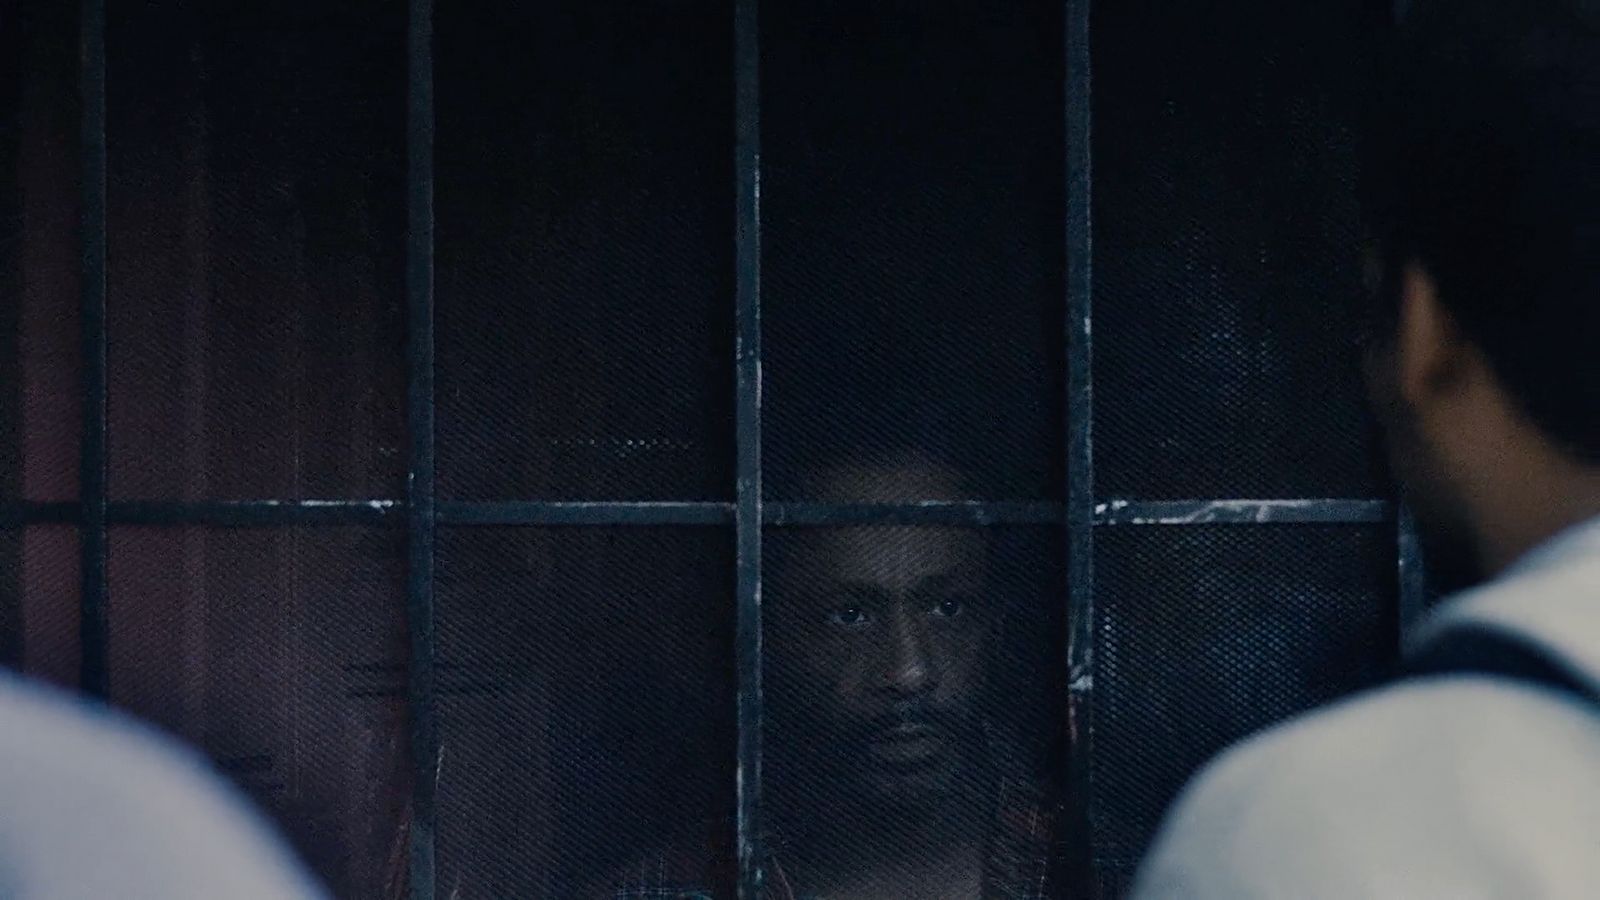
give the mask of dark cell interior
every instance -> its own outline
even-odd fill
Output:
[[[762,20],[763,254],[767,494],[776,500],[804,500],[804,473],[842,454],[892,455],[907,443],[965,462],[975,495],[988,499],[1042,499],[1060,496],[1062,479],[1064,252],[1063,57],[1061,3],[960,3],[776,4]]]
[[[1094,55],[1094,282],[1096,491],[1107,498],[1184,499],[1211,497],[1368,497],[1383,492],[1372,430],[1366,419],[1356,346],[1356,314],[1361,297],[1356,125],[1364,59],[1375,19],[1371,4],[1170,4],[1136,2],[1096,4],[1091,36]]]
[[[726,2],[596,3],[574,1],[536,4],[441,4],[436,21],[437,148],[437,341],[439,484],[441,496],[464,499],[637,500],[720,500],[732,497],[733,222],[731,8]]]
[[[110,699],[201,749],[268,814],[335,897],[452,898],[736,896],[739,692],[761,673],[765,730],[763,866],[802,892],[831,891],[907,852],[906,822],[941,822],[941,861],[919,875],[1024,897],[1119,896],[1161,814],[1194,767],[1227,742],[1376,679],[1397,644],[1394,523],[1094,527],[1092,558],[1069,560],[1066,524],[1113,500],[1385,498],[1352,341],[1358,279],[1354,108],[1377,3],[1093,3],[1090,194],[1068,196],[1067,31],[1076,3],[763,3],[759,20],[760,295],[741,298],[761,319],[762,523],[734,517],[757,458],[737,461],[733,0],[434,4],[434,345],[408,360],[407,251],[407,9],[400,3],[111,3],[106,25],[107,301],[103,335],[84,332],[77,5],[1,1],[0,80],[0,663],[72,687],[84,662],[82,607],[101,595],[81,479],[88,348],[106,342],[107,456],[106,582]],[[408,417],[408,369],[431,370],[438,518],[410,516],[422,419]],[[1092,272],[1090,395],[1067,396],[1069,252]],[[1068,490],[1068,424],[1091,426],[1093,490]],[[765,627],[736,640],[736,614],[760,589]],[[1087,669],[1069,722],[1069,625]],[[422,659],[437,662],[432,703],[407,704]],[[411,842],[435,836],[433,879],[410,869]],[[437,724],[438,758],[414,759],[413,737]],[[1092,212],[1092,232],[1068,232],[1068,204]],[[407,576],[431,557],[432,595]]]

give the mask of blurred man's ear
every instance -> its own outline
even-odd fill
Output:
[[[1461,387],[1475,360],[1472,348],[1465,342],[1453,318],[1440,302],[1435,281],[1423,266],[1414,262],[1405,266],[1401,274],[1398,318],[1395,339],[1395,360],[1397,383],[1400,395],[1413,410],[1424,411],[1436,406],[1439,401]]]

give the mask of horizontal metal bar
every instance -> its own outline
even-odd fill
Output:
[[[1391,521],[1395,515],[1392,505],[1385,500],[1305,498],[1301,499],[1250,499],[1171,501],[1139,501],[1117,500],[1096,504],[1094,523],[1098,526],[1143,525],[1175,526],[1225,524],[1370,524]]]
[[[180,501],[141,501],[112,501],[107,514],[108,522],[118,525],[196,525],[250,527],[281,525],[360,525],[399,520],[398,515],[405,505],[393,500],[268,500],[184,502]]]
[[[80,504],[75,502],[44,502],[23,501],[0,504],[0,528],[14,528],[27,525],[46,524],[74,524],[82,520],[82,509]]]
[[[437,505],[437,520],[441,525],[498,526],[564,526],[577,525],[600,526],[638,525],[724,525],[733,523],[733,505],[726,503],[665,502],[511,501],[495,502],[441,501]]]
[[[1371,524],[1392,521],[1396,512],[1388,500],[1304,498],[1160,501],[1116,500],[1095,505],[1095,526],[1246,524]],[[117,525],[200,525],[249,527],[271,525],[364,525],[398,522],[407,509],[405,501],[390,499],[363,500],[112,501],[107,508],[107,522]],[[734,523],[734,504],[718,502],[528,501],[439,501],[437,522],[455,526],[547,526],[726,525]],[[768,526],[935,525],[957,526],[1054,525],[1063,522],[1064,506],[1046,501],[910,501],[885,504],[765,503],[762,521]],[[14,502],[0,505],[0,528],[40,524],[74,524],[81,520],[79,504],[68,502]]]
[[[108,524],[170,526],[200,525],[249,527],[271,525],[360,525],[389,520],[404,510],[405,503],[393,500],[312,500],[162,501],[110,501],[105,517]],[[80,504],[65,502],[18,502],[0,505],[0,528],[54,524],[76,524],[82,521]]]
[[[973,526],[1009,525],[1056,525],[1061,523],[1065,511],[1061,504],[1045,502],[912,501],[894,504],[771,503],[766,505],[764,522],[774,526],[926,525]]]

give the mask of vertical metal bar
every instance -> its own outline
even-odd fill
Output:
[[[1399,509],[1396,524],[1397,539],[1398,621],[1397,633],[1402,638],[1411,624],[1415,622],[1427,611],[1427,583],[1420,542],[1416,529],[1415,521],[1409,508],[1403,505]]]
[[[106,102],[105,0],[83,0],[80,25],[80,84],[82,115],[81,324],[83,379],[83,429],[80,461],[81,547],[81,689],[101,699],[109,694],[107,590],[107,414],[106,268],[107,264],[106,170]]]
[[[753,900],[761,896],[765,877],[762,810],[762,628],[761,605],[762,575],[761,374],[759,41],[757,0],[735,0],[734,31],[736,223],[735,232],[736,301],[736,442],[737,470],[735,516],[737,558],[736,597],[737,738],[736,822],[739,865],[738,897]]]
[[[22,224],[25,205],[21,192],[9,184],[0,193],[0,245],[0,294],[17,299],[0,304],[0,367],[0,491],[6,498],[23,497],[23,424],[22,359],[27,345],[22,335],[25,323],[22,273],[26,238],[9,232],[12,223]],[[34,55],[21,27],[0,28],[0,121],[7,121],[6,133],[0,136],[0,171],[15,173],[16,182],[30,177],[22,171],[23,146],[22,131],[30,127],[24,96],[24,58]],[[0,535],[0,629],[0,666],[22,668],[25,659],[23,601],[24,579],[22,563],[25,536]],[[29,32],[40,30],[36,24]]]
[[[1070,778],[1077,821],[1093,828],[1089,799],[1093,722],[1092,714],[1095,622],[1094,559],[1095,484],[1093,462],[1092,319],[1092,202],[1090,0],[1066,0],[1065,22],[1066,210],[1066,465],[1067,497],[1066,507],[1069,644],[1068,648],[1071,731]],[[1088,831],[1080,837],[1087,842],[1093,836]]]
[[[1427,611],[1427,582],[1420,541],[1411,509],[1402,502],[1398,504],[1396,517],[1397,585],[1396,635],[1402,648],[1408,628]],[[1402,26],[1410,9],[1410,0],[1394,0],[1391,25]]]
[[[433,0],[410,0],[408,34],[408,103],[407,148],[408,215],[406,288],[407,292],[408,432],[409,443],[407,620],[410,645],[408,703],[413,761],[412,811],[409,875],[413,900],[434,900],[436,884],[436,802],[439,738],[435,667],[434,561],[435,542],[434,343],[434,182]]]

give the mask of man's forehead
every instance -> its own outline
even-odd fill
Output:
[[[969,529],[916,526],[874,526],[864,527],[808,529],[783,534],[772,555],[774,580],[789,590],[804,587],[858,585],[896,592],[953,584],[967,585],[983,576],[985,542],[979,533]],[[952,467],[927,454],[913,451],[888,459],[843,460],[823,468],[813,483],[811,500],[830,503],[883,504],[934,500],[963,500],[961,475]]]
[[[985,544],[981,533],[970,529],[912,526],[819,529],[790,534],[774,574],[791,588],[809,585],[862,585],[894,592],[947,586],[966,587],[982,577],[985,560]]]
[[[827,467],[816,481],[817,499],[827,502],[866,503],[871,504],[931,500],[950,500],[969,499],[962,496],[962,478],[954,468],[926,454],[912,452],[891,461],[843,461]]]

